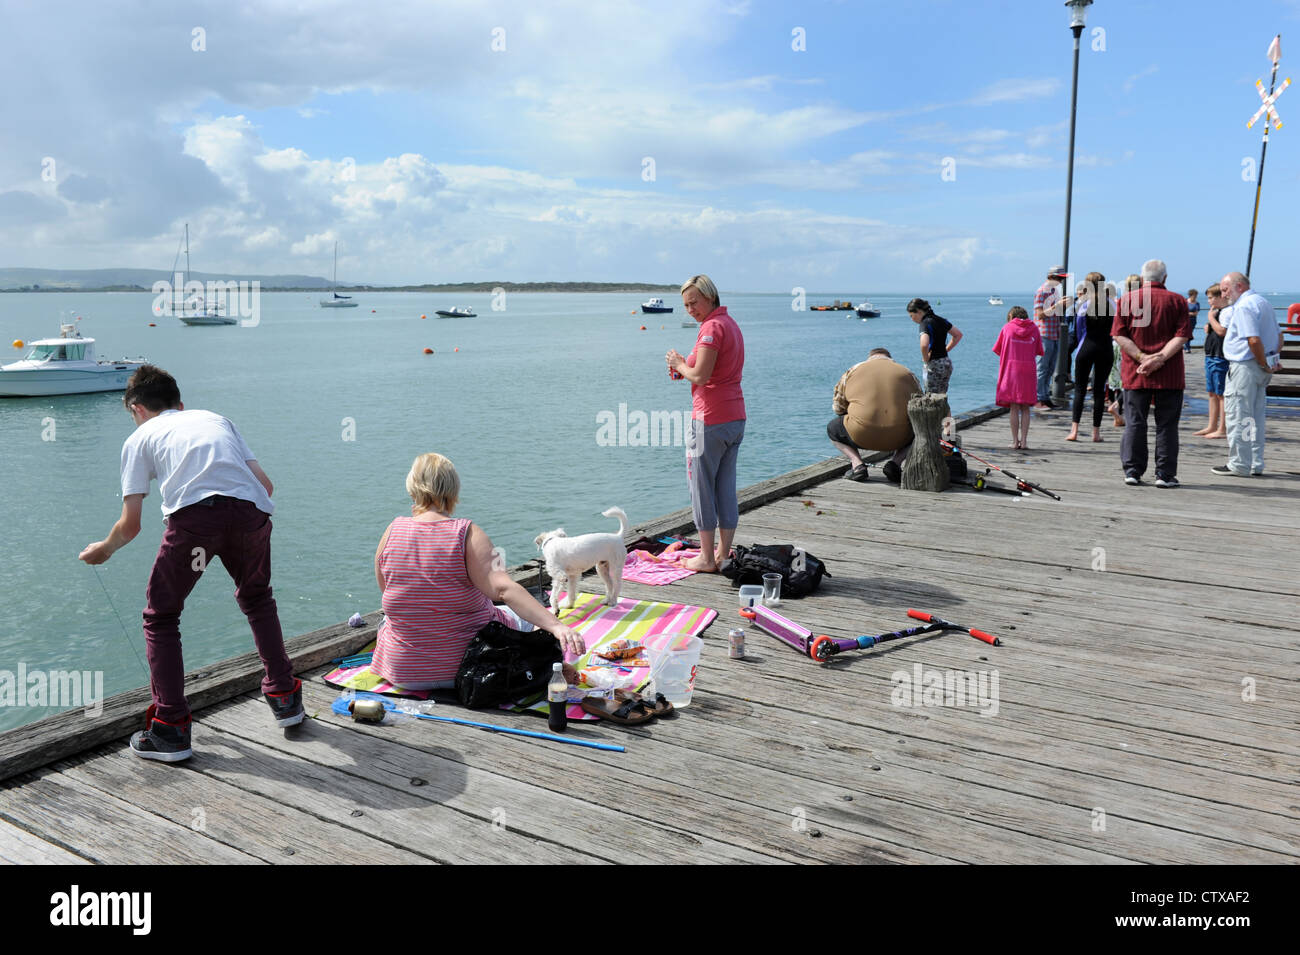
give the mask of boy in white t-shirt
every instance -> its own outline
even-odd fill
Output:
[[[184,603],[211,559],[218,556],[235,583],[237,604],[247,617],[265,670],[262,688],[279,727],[303,722],[301,682],[293,676],[270,584],[271,484],[232,422],[205,410],[185,411],[175,379],[160,368],[145,364],[130,376],[123,401],[138,428],[124,443],[121,460],[123,511],[107,538],[86,547],[78,557],[89,564],[101,564],[139,533],[142,503],[154,478],[158,480],[166,529],[147,584],[144,628],[153,702],[146,716],[146,729],[131,736],[131,750],[142,758],[172,762],[190,758],[191,713],[184,695],[184,671],[179,624]]]

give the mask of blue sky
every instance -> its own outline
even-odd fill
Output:
[[[346,282],[398,283],[497,280],[678,281],[705,270],[726,290],[861,294],[1031,290],[1062,256],[1071,56],[1067,9],[1058,1],[873,3],[375,2],[4,5],[10,37],[23,37],[0,66],[8,96],[2,109],[8,144],[0,158],[0,266],[81,268],[170,266],[182,224],[189,221],[197,268],[235,274],[328,273],[333,242],[341,242],[339,276]],[[1300,49],[1300,0],[1257,0],[1231,19],[1219,4],[1097,0],[1083,37],[1070,266],[1121,278],[1152,256],[1168,261],[1171,286],[1201,288],[1245,262],[1261,129],[1244,126],[1259,104],[1254,80],[1268,81],[1267,43],[1283,34],[1282,80]],[[1297,287],[1285,227],[1300,214],[1300,92],[1277,102],[1285,127],[1270,142],[1253,273],[1264,290]]]

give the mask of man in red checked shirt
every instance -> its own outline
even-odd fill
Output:
[[[1153,402],[1155,407],[1156,440],[1155,457],[1156,488],[1175,488],[1180,485],[1176,477],[1179,447],[1177,431],[1182,408],[1185,383],[1182,347],[1193,334],[1186,298],[1165,288],[1166,266],[1161,260],[1150,260],[1141,267],[1142,285],[1120,298],[1111,333],[1121,352],[1121,378],[1124,391],[1126,424],[1121,443],[1121,460],[1127,485],[1139,485],[1148,463],[1147,420]]]

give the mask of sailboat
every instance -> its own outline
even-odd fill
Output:
[[[186,261],[183,287],[173,289],[172,314],[188,325],[199,326],[222,325],[237,325],[236,319],[222,313],[222,306],[218,303],[207,301],[200,292],[192,299],[185,298],[184,287],[190,284],[190,256],[188,236],[188,223],[185,224],[184,249]],[[175,261],[172,274],[175,275]]]
[[[331,290],[331,298],[321,299],[319,303],[321,307],[330,308],[343,308],[358,307],[358,303],[352,301],[350,296],[340,294],[336,291],[337,285],[337,250],[338,244],[336,240],[334,251],[334,261],[333,282]]]

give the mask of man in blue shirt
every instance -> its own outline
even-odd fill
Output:
[[[1240,271],[1226,274],[1220,283],[1223,298],[1231,305],[1219,317],[1228,330],[1223,343],[1223,357],[1229,361],[1228,378],[1224,399],[1229,455],[1226,465],[1211,468],[1215,474],[1240,476],[1261,475],[1264,468],[1266,389],[1273,372],[1280,368],[1280,335],[1273,307],[1262,295],[1250,289],[1250,282]]]

